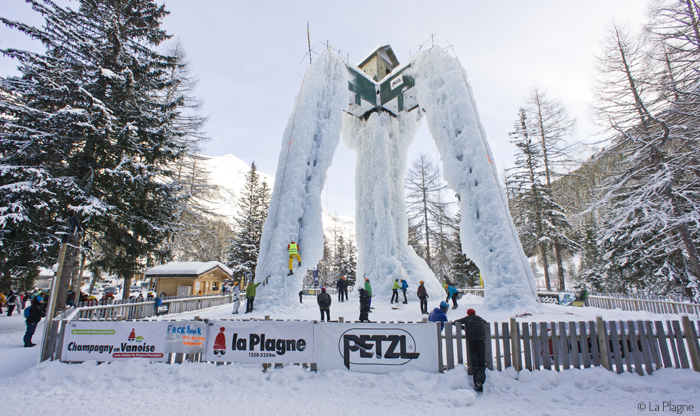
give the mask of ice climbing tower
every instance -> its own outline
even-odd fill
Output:
[[[361,283],[365,276],[371,280],[374,297],[388,296],[394,277],[407,279],[413,295],[420,279],[424,281],[432,300],[441,298],[444,292],[429,267],[408,244],[408,231],[404,186],[408,150],[422,116],[426,116],[430,130],[440,153],[447,185],[458,195],[462,214],[461,231],[463,250],[481,269],[486,291],[484,303],[493,308],[512,308],[534,302],[536,297],[533,275],[509,213],[505,194],[500,186],[492,154],[481,125],[465,72],[458,62],[437,46],[419,54],[410,62],[401,66],[389,45],[376,47],[357,67],[327,52],[319,56],[308,69],[284,134],[273,193],[263,233],[256,275],[269,283],[259,291],[261,298],[272,295],[293,301],[306,270],[315,266],[322,256],[323,242],[320,195],[339,137],[357,153],[356,190],[357,282]],[[286,247],[293,239],[299,244],[302,258],[300,272],[288,277]]]

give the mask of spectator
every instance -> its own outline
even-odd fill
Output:
[[[326,292],[326,288],[322,286],[320,293],[317,298],[317,302],[319,306],[321,315],[321,321],[324,322],[324,311],[328,322],[330,319],[330,308],[332,301],[330,295]]]
[[[7,309],[7,315],[8,317],[12,315],[12,313],[16,306],[19,306],[19,299],[15,293],[11,290],[10,290],[9,294],[6,299]]]
[[[232,314],[238,314],[238,312],[240,304],[240,291],[239,282],[237,281],[238,282],[234,282],[232,287],[231,292],[233,299],[233,309]]]
[[[441,301],[439,307],[434,309],[430,314],[428,318],[429,322],[441,322],[441,330],[444,330],[444,322],[448,321],[446,314],[449,308],[449,304],[445,301]]]
[[[447,294],[446,302],[448,302],[451,298],[452,300],[453,305],[452,309],[458,309],[457,298],[459,292],[457,289],[445,282],[442,287],[446,290]]]
[[[342,276],[338,279],[337,284],[338,298],[339,302],[344,302],[344,295],[346,300],[347,298],[347,293],[346,291],[347,283],[344,276]]]
[[[32,343],[32,338],[38,324],[41,318],[45,316],[45,310],[42,306],[42,297],[38,296],[33,299],[28,311],[25,311],[26,321],[26,332],[24,336],[24,347],[32,347],[37,344]]]
[[[408,287],[409,287],[407,282],[405,279],[401,279],[401,287],[403,294],[404,300],[403,304],[407,304],[407,291]]]
[[[246,291],[246,300],[247,298],[246,312],[244,313],[249,313],[253,312],[253,309],[254,299],[256,295],[256,288],[262,283],[255,283],[251,280],[250,284],[247,286]]]
[[[465,338],[469,341],[469,360],[472,365],[473,375],[473,381],[474,387],[477,392],[482,392],[486,376],[485,340],[486,326],[489,323],[476,314],[474,309],[468,309],[466,317],[454,321],[461,323],[464,327]]]
[[[360,315],[359,319],[361,323],[366,321],[369,322],[368,315],[370,308],[369,304],[370,298],[368,292],[363,288],[359,288],[358,292],[360,300]]]
[[[398,279],[395,279],[392,286],[392,294],[391,301],[390,303],[394,304],[394,299],[396,299],[396,303],[399,303],[398,290],[401,286],[399,283]]]
[[[419,283],[419,286],[417,290],[417,295],[419,299],[420,303],[421,311],[422,314],[428,314],[428,311],[427,300],[429,297],[426,290],[424,286],[424,281],[421,280]]]

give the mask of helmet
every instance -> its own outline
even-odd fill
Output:
[[[422,280],[418,282],[420,283],[418,284],[424,284],[424,281]]]
[[[470,309],[467,310],[467,315],[469,316],[474,315],[476,314],[475,310],[470,308]]]
[[[449,305],[445,301],[441,301],[440,304],[440,308],[443,309],[449,309]]]
[[[326,292],[326,288],[325,287],[321,287],[321,291],[324,292]]]
[[[369,282],[369,279],[367,278],[365,278],[365,282]]]

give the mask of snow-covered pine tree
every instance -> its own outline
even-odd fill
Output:
[[[545,184],[549,194],[553,195],[552,181],[559,177],[562,169],[570,167],[571,161],[568,153],[570,148],[566,141],[574,125],[574,121],[569,118],[565,108],[559,101],[551,99],[535,87],[527,99],[526,108],[532,137],[538,140],[541,151],[541,165],[544,172]],[[553,240],[553,246],[557,270],[558,291],[566,291],[564,275],[563,257],[564,253],[577,249],[578,245],[568,238],[564,233],[572,228],[567,220],[565,210],[560,206],[561,211],[555,214],[560,225],[556,230],[556,236]]]
[[[479,285],[479,269],[472,260],[467,258],[463,252],[461,238],[459,228],[452,233],[453,242],[449,248],[448,254],[450,269],[448,274],[453,282],[461,288],[468,287],[475,287]],[[461,212],[458,211],[455,220],[456,224],[460,224],[461,220]]]
[[[618,171],[611,175],[600,204],[607,203],[606,227],[599,244],[606,249],[604,256],[609,263],[603,269],[607,278],[616,278],[615,271],[619,271],[623,282],[631,278],[640,280],[635,284],[647,288],[674,287],[692,297],[698,295],[700,270],[700,260],[697,250],[699,236],[696,218],[698,204],[700,204],[697,136],[694,132],[698,113],[681,116],[684,107],[668,101],[670,95],[659,92],[658,85],[668,85],[653,78],[658,72],[658,63],[648,59],[648,44],[643,43],[644,37],[632,35],[623,27],[613,23],[606,36],[603,55],[599,59],[600,76],[598,77],[596,110],[613,143],[611,149],[622,154],[624,159]],[[695,108],[698,104],[689,104],[684,110]],[[626,267],[620,268],[621,258]]]
[[[238,213],[234,221],[234,230],[235,234],[231,241],[228,258],[228,265],[232,269],[235,279],[251,274],[255,279],[255,270],[259,253],[262,230],[269,203],[269,194],[267,186],[264,182],[261,184],[259,175],[254,161],[245,177],[245,184],[238,202]]]
[[[171,231],[178,190],[172,183],[170,165],[184,154],[179,132],[170,128],[183,102],[181,95],[163,101],[163,93],[174,84],[171,71],[177,63],[175,58],[160,54],[153,49],[169,37],[159,26],[167,11],[152,0],[80,2],[78,11],[61,8],[53,3],[30,0],[33,8],[45,18],[46,23],[42,29],[2,19],[5,24],[42,41],[47,53],[39,54],[7,49],[2,52],[19,60],[22,77],[3,78],[3,85],[22,105],[3,105],[1,112],[9,111],[14,122],[3,129],[4,157],[15,158],[1,164],[26,169],[42,169],[48,183],[58,185],[53,191],[56,199],[45,215],[36,215],[35,220],[50,230],[56,219],[72,215],[79,216],[90,239],[108,255],[96,261],[99,267],[124,278],[127,287],[132,276],[144,267],[169,257],[162,243]],[[57,296],[59,310],[66,287],[62,286]],[[15,178],[9,185],[21,183]]]
[[[522,107],[519,112],[519,118],[515,124],[515,131],[511,135],[512,141],[518,149],[516,156],[515,167],[509,170],[507,182],[511,188],[511,193],[515,195],[511,202],[514,221],[518,229],[525,252],[529,255],[538,252],[543,269],[547,290],[551,290],[551,282],[549,272],[549,249],[558,241],[563,245],[578,246],[559,230],[564,230],[568,227],[568,223],[561,207],[554,199],[545,183],[545,175],[542,165],[542,149],[537,139],[532,136],[527,111]]]
[[[328,240],[324,234],[324,242],[323,255],[322,259],[318,262],[318,274],[319,286],[325,286],[330,287],[335,284],[333,262],[333,254],[328,243]]]

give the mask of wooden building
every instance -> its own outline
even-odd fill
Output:
[[[160,296],[192,296],[196,295],[201,291],[202,295],[218,294],[222,293],[223,281],[232,278],[232,272],[228,267],[216,261],[211,262],[173,262],[158,266],[146,271],[145,278],[153,278],[156,282],[156,293]]]

